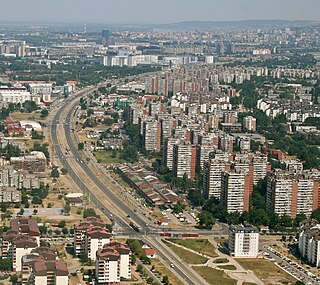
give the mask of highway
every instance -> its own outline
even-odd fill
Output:
[[[110,201],[125,214],[130,216],[133,221],[142,228],[142,232],[147,234],[147,236],[139,236],[140,239],[147,243],[151,244],[157,251],[158,255],[163,261],[185,284],[196,285],[206,285],[207,283],[188,265],[183,262],[176,256],[171,253],[162,242],[153,237],[152,234],[156,234],[150,226],[139,216],[135,212],[129,208],[109,189],[102,183],[86,164],[75,146],[72,138],[70,126],[76,107],[81,96],[78,95],[78,97],[66,102],[62,107],[58,109],[51,123],[51,127],[50,132],[56,155],[61,162],[64,168],[68,169],[70,177],[74,180],[84,193],[90,196],[90,199],[95,206],[100,209],[110,219],[111,217],[115,219],[116,223],[127,230],[132,235],[138,235],[128,224],[128,222],[122,217],[114,215],[114,209],[109,209],[105,206],[105,202]],[[74,162],[78,164],[95,185],[97,185],[105,194],[107,198],[105,201],[100,201],[93,192],[82,180],[76,172],[76,168],[73,168],[68,157],[65,156],[59,144],[57,133],[57,129],[61,121],[65,120],[64,127],[64,131],[68,147],[74,158]],[[67,108],[69,110],[65,119],[60,118]],[[90,89],[82,94],[93,92],[94,88]],[[171,263],[175,265],[174,268],[170,268]]]

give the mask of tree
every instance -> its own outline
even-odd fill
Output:
[[[163,276],[163,278],[162,282],[167,285],[168,283],[169,285],[169,280],[168,276],[164,275],[166,276]]]
[[[10,283],[11,281],[13,285],[16,285],[18,282],[18,275],[14,274],[16,275],[11,275],[10,278]]]
[[[58,167],[54,167],[51,172],[51,177],[54,178],[59,178],[59,174],[60,176],[59,172]]]
[[[82,142],[80,143],[78,143],[78,150],[80,151],[84,149],[84,143]]]
[[[0,271],[11,271],[12,269],[12,263],[11,259],[7,258],[2,258],[4,259],[0,259]]]
[[[41,116],[42,118],[47,117],[49,113],[47,109],[42,109],[41,112]]]
[[[155,280],[151,277],[148,277],[146,280],[146,282],[149,284],[153,284],[151,283]]]
[[[65,226],[62,230],[62,233],[65,235],[67,235],[69,232],[67,228]]]
[[[92,217],[90,216],[95,217],[97,216],[97,215],[94,209],[90,208],[88,208],[84,210],[83,214],[83,218]]]
[[[88,257],[86,253],[81,253],[79,257],[81,263],[84,264],[88,262],[89,261]]]
[[[215,220],[212,214],[213,213],[211,213],[207,211],[203,211],[199,214],[198,219],[199,217],[199,224],[201,227],[205,227],[207,229],[212,229],[212,228],[216,221]]]
[[[70,212],[71,208],[71,207],[69,203],[66,203],[64,206],[64,213],[68,214]]]
[[[64,228],[66,226],[66,222],[64,221],[60,221],[58,224],[59,229],[60,228]]]
[[[31,113],[36,110],[38,109],[38,108],[35,102],[33,101],[25,101],[22,105],[24,109],[27,113]]]

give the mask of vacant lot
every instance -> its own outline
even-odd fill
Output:
[[[267,260],[263,259],[237,259],[237,262],[246,269],[251,270],[255,273],[256,276],[260,278],[263,283],[267,285],[273,285],[284,284],[291,285],[295,284],[297,280],[295,279],[284,271],[271,262]]]
[[[218,255],[215,251],[215,246],[206,239],[167,239],[170,241],[185,247],[193,250],[211,257],[217,257]]]
[[[117,157],[112,157],[112,151],[98,151],[93,153],[99,163],[104,164],[115,164],[124,162],[125,161]]]
[[[197,254],[191,252],[182,248],[175,246],[167,242],[165,242],[168,247],[183,260],[187,263],[190,264],[202,264],[206,263],[208,259]]]
[[[237,284],[237,281],[229,277],[222,271],[207,267],[201,266],[202,267],[198,267],[194,266],[193,269],[206,280],[209,284],[214,285],[233,285]]]

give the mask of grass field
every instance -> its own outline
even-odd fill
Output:
[[[182,248],[175,246],[167,242],[165,242],[168,247],[183,260],[187,263],[190,264],[203,264],[207,262],[208,260],[208,259],[197,254],[191,252]]]
[[[219,265],[218,268],[226,270],[236,270],[236,267],[233,265]]]
[[[215,251],[215,246],[212,244],[206,239],[167,239],[170,241],[185,247],[193,250],[211,257],[217,257],[218,255]]]
[[[237,281],[229,277],[222,271],[207,267],[201,266],[202,267],[197,267],[195,266],[192,268],[210,284],[213,285],[236,285],[237,283]]]
[[[10,116],[13,120],[19,121],[24,120],[35,120],[37,121],[42,119],[41,116],[41,114],[39,113],[33,112],[35,113],[29,113],[13,112],[15,113],[11,113]]]
[[[258,285],[255,283],[247,282],[243,282],[242,285]]]
[[[224,258],[220,258],[215,260],[212,262],[219,264],[228,263],[229,262],[228,259]]]
[[[117,157],[112,157],[112,152],[110,151],[98,151],[93,153],[99,163],[106,164],[113,164],[122,163],[125,161]]]
[[[243,267],[248,270],[252,270],[258,278],[260,278],[263,283],[267,285],[273,285],[284,284],[291,285],[295,284],[297,280],[287,273],[268,260],[262,259],[236,259],[239,264]]]
[[[162,276],[168,276],[169,280],[169,283],[173,285],[183,285],[182,281],[180,281],[176,275],[172,273],[172,271],[167,268],[160,260],[156,259],[152,259],[152,266],[155,266],[155,269],[159,272],[160,272]],[[151,265],[149,268],[151,269]],[[158,278],[161,279],[161,278],[162,277]]]

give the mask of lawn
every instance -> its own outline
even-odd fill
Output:
[[[215,269],[207,267],[202,266],[200,267],[195,266],[192,268],[210,284],[213,285],[222,285],[220,284],[227,285],[236,285],[237,283],[237,281],[229,277],[222,271]]]
[[[217,257],[218,255],[215,251],[215,246],[206,239],[167,239],[170,241],[185,247],[193,250],[211,257]]]
[[[226,270],[236,270],[236,267],[233,265],[219,265],[218,268]]]
[[[117,157],[112,157],[112,152],[110,151],[98,151],[93,153],[99,163],[104,164],[113,164],[122,163],[125,161]]]
[[[297,280],[287,273],[268,260],[264,259],[236,259],[239,264],[243,267],[248,270],[252,270],[255,274],[263,283],[267,285],[271,285],[284,284],[291,285],[295,284]]]
[[[218,264],[227,263],[229,262],[229,260],[225,258],[220,258],[213,261],[213,262]]]
[[[152,266],[155,266],[155,270],[156,270],[161,273],[162,276],[168,276],[170,285],[171,284],[178,285],[183,285],[183,283],[176,275],[172,273],[172,271],[167,268],[160,260],[156,259],[152,259]],[[162,279],[162,277],[159,277],[159,279]],[[151,269],[151,266],[148,267]]]
[[[173,245],[169,243],[164,241],[167,246],[184,261],[189,264],[203,264],[207,262],[208,260],[208,259],[197,254],[191,252],[187,250]]]

